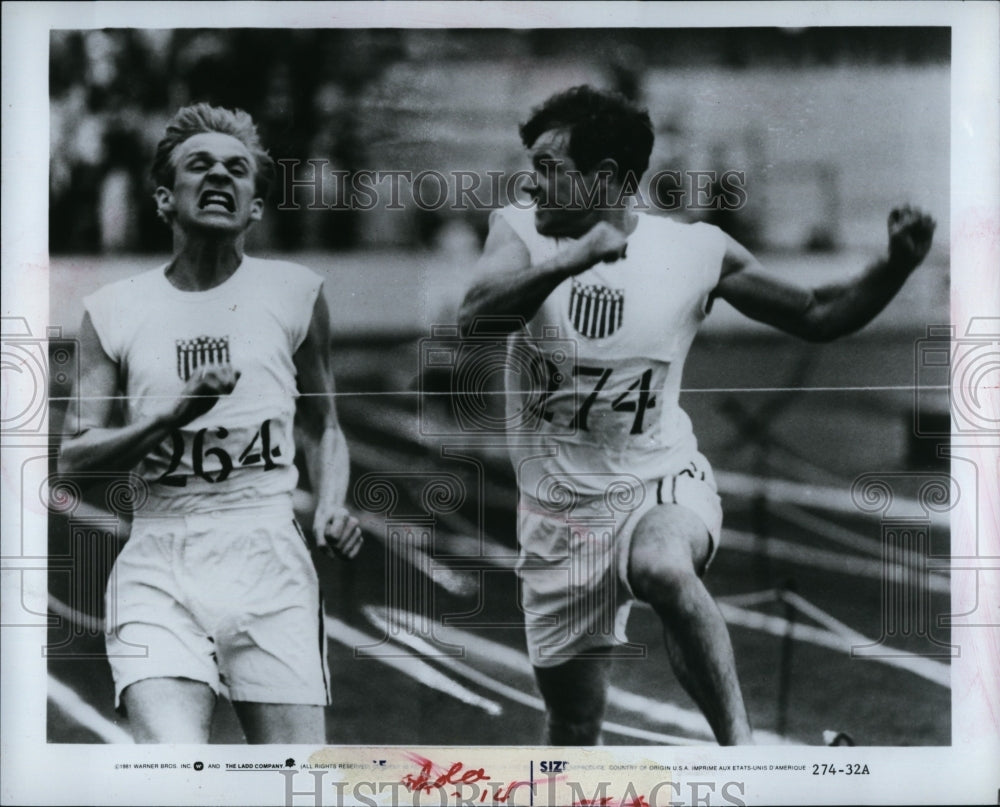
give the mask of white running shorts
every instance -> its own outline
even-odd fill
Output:
[[[175,677],[204,682],[215,692],[236,701],[324,705],[329,703],[326,640],[318,578],[305,540],[288,508],[266,510],[225,511],[188,516],[136,518],[131,536],[116,561],[106,594],[107,652],[114,679],[116,708],[123,690],[132,683],[153,677]]]
[[[604,496],[580,497],[567,493],[563,500],[543,504],[523,494],[520,499],[518,526],[520,549],[518,566],[529,656],[533,666],[550,667],[599,648],[618,645],[626,655],[641,655],[642,649],[628,645],[624,628],[634,596],[628,581],[628,563],[632,536],[638,523],[653,508],[661,504],[676,504],[690,509],[704,522],[712,540],[711,549],[702,574],[718,550],[723,515],[715,481],[709,463],[699,454],[678,475],[642,482],[636,478],[616,480]]]

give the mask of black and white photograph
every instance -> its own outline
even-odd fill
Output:
[[[992,803],[1000,789],[1000,604],[997,473],[1000,444],[1000,208],[996,138],[997,7],[989,4],[416,3],[6,4],[4,41],[3,304],[3,793],[10,803],[605,805],[807,803]]]

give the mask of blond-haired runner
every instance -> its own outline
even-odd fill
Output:
[[[173,257],[165,266],[106,286],[87,298],[80,338],[79,433],[66,436],[59,463],[64,474],[136,469],[149,488],[148,502],[135,516],[131,537],[115,563],[115,601],[108,606],[107,651],[115,682],[116,704],[125,710],[137,742],[207,742],[217,694],[229,695],[250,742],[325,742],[324,707],[329,701],[322,605],[317,577],[305,537],[294,520],[291,501],[297,480],[293,426],[296,415],[307,437],[306,460],[317,502],[311,539],[344,558],[354,557],[363,541],[358,523],[343,506],[348,480],[348,452],[334,409],[329,314],[318,276],[297,264],[257,259],[244,255],[245,233],[261,216],[274,167],[248,114],[199,104],[181,109],[168,124],[153,164],[157,212],[173,232]],[[111,425],[115,396],[124,398],[125,425]]]

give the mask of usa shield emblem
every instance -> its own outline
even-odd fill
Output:
[[[218,337],[200,336],[196,338],[176,340],[177,373],[181,380],[186,382],[198,367],[208,364],[230,363],[229,336]]]
[[[585,285],[573,278],[569,307],[569,317],[575,331],[588,338],[602,338],[612,335],[623,323],[624,289],[613,289],[596,285]]]

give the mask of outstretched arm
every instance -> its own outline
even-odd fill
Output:
[[[907,206],[892,211],[888,219],[889,248],[887,256],[877,260],[859,274],[847,280],[811,289],[800,288],[767,274],[761,265],[745,248],[727,236],[727,247],[721,278],[712,295],[723,299],[748,316],[810,341],[828,341],[858,330],[872,320],[893,298],[910,274],[923,260],[931,245],[935,223],[931,217],[919,210]]]
[[[80,380],[71,397],[66,423],[75,423],[79,419],[80,431],[74,434],[66,434],[60,449],[58,464],[61,474],[96,470],[110,472],[125,472],[134,467],[176,429],[190,422],[211,409],[222,395],[227,395],[234,389],[240,375],[229,364],[203,365],[187,383],[177,401],[167,404],[161,412],[121,427],[108,427],[115,397],[121,394],[119,367],[104,351],[88,313],[84,315],[79,341]]]
[[[313,531],[317,546],[328,549],[343,558],[350,559],[356,556],[362,545],[361,529],[356,518],[351,516],[344,504],[349,480],[349,457],[347,444],[338,422],[334,400],[335,386],[330,360],[330,331],[328,307],[321,289],[315,303],[307,336],[294,355],[300,397],[298,403],[298,422],[306,437],[304,451],[316,502]]]
[[[467,334],[477,317],[489,315],[527,320],[534,316],[544,301],[560,283],[602,261],[611,262],[623,257],[627,239],[621,231],[604,222],[598,223],[579,239],[569,242],[567,246],[549,260],[533,265],[527,248],[509,224],[496,210],[491,216],[490,227],[483,254],[476,266],[477,279],[467,292],[459,312],[459,323],[463,334]]]

